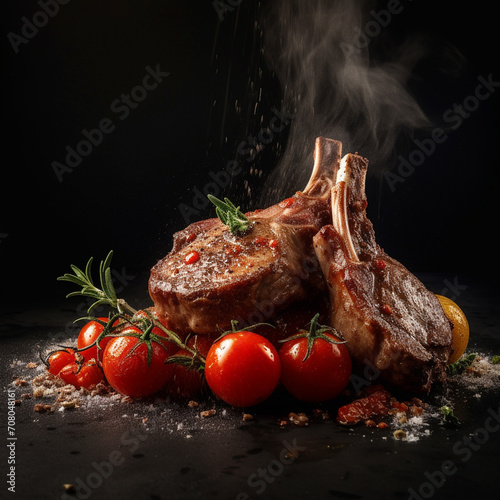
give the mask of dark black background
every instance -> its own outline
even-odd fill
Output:
[[[267,3],[245,0],[221,21],[211,1],[73,1],[59,7],[59,12],[15,53],[7,34],[21,34],[24,16],[30,20],[41,7],[36,2],[5,0],[1,6],[2,58],[0,97],[2,156],[0,243],[2,303],[47,300],[65,295],[67,287],[54,281],[73,263],[83,266],[90,255],[102,259],[110,248],[115,250],[115,267],[133,275],[144,273],[171,248],[172,234],[186,225],[178,203],[192,204],[195,186],[201,189],[211,180],[208,173],[222,170],[228,161],[237,157],[237,147],[247,136],[259,133],[261,115],[267,124],[273,107],[280,108],[281,96],[279,84],[265,65],[260,52],[261,35],[256,25]],[[491,279],[498,275],[495,252],[498,169],[498,89],[392,193],[387,184],[368,186],[369,210],[381,245],[413,271],[443,271],[451,274],[472,273]],[[398,44],[408,36],[424,36],[436,47],[416,69],[409,83],[411,91],[433,122],[438,124],[444,112],[473,93],[479,76],[500,81],[497,17],[492,5],[445,2],[446,7],[429,1],[412,1],[387,28],[388,39]],[[247,209],[257,208],[262,183],[278,162],[286,146],[286,130],[219,195],[228,195]],[[59,182],[51,165],[54,161],[64,162],[66,145],[74,147],[84,138],[81,131],[96,128],[103,118],[110,118],[116,126],[80,165]],[[123,121],[109,108],[112,102],[141,83],[148,65],[170,74]],[[452,46],[464,57],[459,71],[450,71],[437,55],[444,44]],[[254,166],[263,170],[262,179],[249,174]],[[209,207],[200,211],[199,218],[214,216]],[[284,190],[291,194],[304,186],[291,185]],[[258,114],[252,114],[262,88]],[[395,153],[403,155],[415,147],[411,145]],[[252,197],[248,196],[246,180],[252,189]]]

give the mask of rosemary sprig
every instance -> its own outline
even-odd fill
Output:
[[[81,290],[69,293],[66,297],[79,296],[84,296],[97,299],[94,303],[91,304],[87,311],[88,315],[94,309],[101,305],[107,305],[121,313],[128,312],[134,315],[137,311],[126,304],[126,302],[117,298],[116,292],[113,284],[110,265],[114,251],[110,251],[105,260],[100,262],[99,270],[99,274],[101,289],[94,284],[92,276],[92,270],[93,256],[89,259],[84,271],[74,265],[70,266],[74,274],[67,273],[57,278],[58,281],[66,281],[74,283],[79,286],[81,286]]]
[[[240,209],[240,206],[236,207],[228,198],[224,198],[224,202],[214,196],[209,194],[207,197],[216,207],[216,213],[221,222],[229,227],[232,234],[237,235],[245,232],[249,229],[251,224],[249,220]]]
[[[105,260],[100,263],[99,270],[100,288],[94,284],[92,276],[92,256],[88,261],[84,271],[74,265],[70,266],[74,274],[67,273],[57,278],[58,281],[66,281],[78,285],[82,289],[70,293],[65,297],[84,296],[97,299],[88,307],[87,314],[100,305],[108,305],[118,313],[109,320],[100,336],[96,341],[97,346],[104,336],[118,336],[123,334],[115,332],[120,330],[120,326],[116,328],[113,326],[117,320],[139,327],[143,334],[140,339],[150,341],[153,327],[157,327],[165,333],[170,341],[174,342],[179,348],[190,353],[194,362],[198,363],[204,366],[205,360],[196,349],[189,348],[176,333],[168,329],[159,321],[146,311],[146,319],[139,321],[134,316],[138,311],[132,307],[123,299],[118,298],[113,284],[110,264],[114,251],[110,251]],[[148,360],[151,354],[148,349]]]
[[[477,353],[471,353],[462,357],[454,363],[450,364],[446,366],[446,371],[447,375],[452,376],[458,375],[462,373],[470,366],[477,356]]]
[[[446,405],[441,407],[442,420],[441,420],[440,424],[442,427],[455,428],[460,427],[461,423],[457,416],[454,413],[453,409]]]

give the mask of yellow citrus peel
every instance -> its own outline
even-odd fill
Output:
[[[452,338],[453,336],[452,347],[453,351],[448,361],[449,364],[456,362],[464,353],[467,347],[469,339],[469,325],[466,317],[464,313],[456,303],[450,299],[444,296],[436,295],[442,306],[446,316],[451,322],[453,326],[452,331]]]

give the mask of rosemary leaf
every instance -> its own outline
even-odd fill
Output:
[[[458,428],[461,424],[460,420],[455,416],[453,409],[447,406],[441,406],[442,419],[440,425],[444,427],[453,428]]]
[[[91,269],[93,261],[93,257],[90,257],[89,261],[87,263],[85,271],[85,275],[89,283],[93,285],[92,275],[92,271]]]
[[[85,286],[86,282],[86,281],[76,276],[75,276],[68,274],[63,275],[65,276],[61,276],[57,278],[60,281],[66,281],[74,283],[80,286]]]
[[[104,274],[104,280],[102,284],[105,294],[116,302],[117,297],[116,294],[112,280],[111,274],[111,270],[109,267],[105,269]]]
[[[216,214],[223,224],[228,226],[232,234],[236,235],[243,233],[249,229],[251,224],[249,220],[240,209],[240,207],[236,207],[228,198],[224,198],[224,202],[212,195],[207,195],[208,199],[216,206]]]
[[[91,314],[89,313],[96,308],[101,305],[108,305],[109,303],[108,299],[102,298],[91,304],[87,310],[87,314]]]
[[[447,365],[446,372],[449,376],[453,376],[458,375],[464,372],[472,363],[477,356],[477,353],[470,353],[469,355],[463,356],[458,360],[454,363]]]

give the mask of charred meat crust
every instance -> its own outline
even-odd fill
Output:
[[[243,318],[245,323],[257,313],[265,319],[293,303],[304,299],[311,293],[324,288],[324,280],[312,246],[312,238],[321,227],[331,221],[331,189],[339,165],[341,146],[337,141],[319,138],[316,143],[313,174],[304,192],[298,192],[292,197],[268,208],[246,214],[251,223],[251,229],[244,234],[235,236],[217,219],[210,219],[193,224],[175,234],[172,251],[151,269],[149,292],[158,313],[177,332],[209,334],[231,327],[231,320]]]

